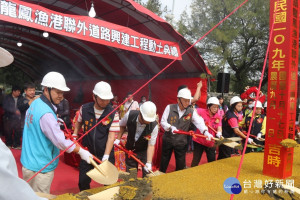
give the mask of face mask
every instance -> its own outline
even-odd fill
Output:
[[[147,101],[144,99],[142,99],[143,104],[145,102]]]

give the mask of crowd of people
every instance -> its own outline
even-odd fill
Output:
[[[60,150],[64,150],[68,153],[74,152],[80,155],[79,176],[78,185],[80,190],[89,189],[91,180],[85,173],[94,168],[90,163],[94,156],[103,161],[115,162],[114,145],[120,145],[121,137],[127,132],[125,148],[132,151],[145,165],[142,170],[143,177],[153,169],[152,162],[159,131],[163,130],[161,157],[159,170],[166,173],[173,151],[175,155],[176,170],[182,170],[188,167],[186,163],[186,155],[190,144],[192,144],[193,156],[191,167],[198,165],[205,150],[208,163],[216,160],[231,157],[233,149],[223,144],[216,148],[214,140],[235,137],[242,138],[241,144],[245,144],[246,133],[249,129],[254,106],[256,105],[256,109],[248,143],[253,145],[258,144],[263,145],[262,138],[264,138],[266,126],[266,109],[260,101],[247,100],[247,108],[243,107],[244,101],[238,96],[231,97],[229,108],[225,105],[222,96],[208,98],[206,108],[198,108],[195,103],[199,100],[201,94],[202,82],[198,83],[193,97],[190,90],[186,85],[178,86],[177,101],[172,104],[167,105],[159,121],[155,103],[147,100],[143,95],[139,103],[133,99],[132,92],[128,93],[126,103],[113,112],[119,105],[118,96],[113,95],[111,87],[107,82],[101,81],[97,83],[92,91],[90,91],[93,101],[82,105],[79,110],[74,126],[73,138],[78,137],[79,133],[91,132],[83,138],[81,144],[75,143],[65,136],[58,122],[58,117],[70,123],[69,110],[69,103],[64,97],[64,93],[69,91],[64,76],[57,72],[50,72],[42,79],[43,94],[35,97],[35,84],[25,84],[24,97],[20,95],[21,89],[17,87],[12,87],[12,93],[6,96],[3,101],[5,130],[5,140],[6,146],[21,150],[21,159],[23,179],[28,180],[35,175],[28,183],[35,192],[49,193],[55,170],[58,164],[58,159],[50,163],[53,159],[59,155]],[[138,163],[130,157],[126,157],[125,163],[127,172],[130,168],[138,168]],[[185,134],[192,130],[201,137],[189,137]],[[246,153],[254,150],[248,147]],[[41,173],[35,174],[42,169]]]

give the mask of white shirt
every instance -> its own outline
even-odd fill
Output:
[[[18,174],[16,162],[11,152],[8,148],[2,141],[0,138],[0,178],[0,186],[1,190],[0,195],[0,199],[7,200],[14,200],[18,199],[27,200],[48,200],[45,198],[38,197],[26,181],[18,177]]]
[[[139,109],[139,105],[138,102],[133,100],[134,101],[128,102],[129,101],[125,102],[124,107],[129,111],[130,110],[138,110]],[[129,110],[127,109],[129,108]],[[130,109],[129,107],[130,106]]]
[[[139,139],[144,130],[146,126],[146,124],[141,124],[138,119],[139,118],[138,116],[136,122],[136,126],[135,141],[137,141]],[[158,126],[156,125],[151,134],[151,138],[148,142],[148,145],[150,145],[154,146],[156,144],[156,140],[158,133]],[[127,126],[128,119],[129,113],[130,112],[127,112],[124,117],[120,120],[120,126],[124,127]]]
[[[192,117],[192,123],[199,129],[201,133],[204,133],[205,130],[208,131],[208,128],[206,126],[204,121],[202,117],[198,115],[198,114],[194,109]],[[167,120],[169,116],[170,112],[170,105],[167,105],[167,107],[165,109],[161,119],[161,125],[165,131],[168,131],[170,129],[171,125],[172,124],[169,124]],[[182,110],[181,111],[178,105],[177,106],[178,114],[180,119],[186,111],[186,109]]]

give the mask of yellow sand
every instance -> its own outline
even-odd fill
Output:
[[[230,194],[226,193],[223,187],[224,181],[229,177],[235,177],[237,172],[241,156],[239,156],[205,164],[196,167],[151,178],[152,182],[153,198],[159,198],[157,197],[172,199],[195,199],[199,200],[204,199],[214,199],[218,200],[223,199],[230,199]],[[254,188],[254,180],[261,180],[264,186],[265,180],[279,180],[275,178],[262,175],[263,163],[263,152],[259,152],[257,153],[250,153],[245,155],[244,160],[239,178],[239,180],[243,189],[241,193],[234,196],[234,199],[249,199],[253,200],[266,199],[271,199],[267,194],[263,195],[255,193],[261,189]],[[295,148],[293,170],[293,176],[287,179],[294,179],[295,188],[296,187],[300,188],[300,148]],[[251,181],[251,188],[247,189],[244,188],[244,180]],[[244,192],[248,189],[248,193]]]
[[[241,156],[237,156],[230,158],[221,160],[180,171],[151,177],[152,185],[153,199],[177,199],[206,200],[224,200],[230,199],[230,194],[226,193],[223,187],[224,180],[230,177],[235,177],[237,172]],[[259,152],[255,153],[245,154],[244,161],[240,175],[239,180],[243,189],[241,193],[234,196],[234,199],[250,200],[271,199],[267,194],[263,195],[259,193],[261,189],[254,188],[254,180],[262,181],[262,185],[264,185],[266,180],[276,182],[277,178],[270,177],[262,175],[263,163],[263,152]],[[300,188],[300,148],[294,148],[294,154],[293,173],[291,177],[287,178],[294,180],[294,186]],[[75,196],[67,194],[60,195],[55,198],[60,200],[72,199],[81,199],[79,193]],[[87,190],[88,193],[96,193],[120,184],[120,182],[107,187],[103,187]],[[133,197],[135,189],[128,186],[123,188],[128,200],[129,196]],[[244,188],[244,181],[250,182],[251,189]],[[291,198],[286,194],[279,194],[280,196],[284,196],[287,200]],[[284,179],[283,181],[284,185],[286,183]],[[296,197],[300,199],[300,195]],[[247,193],[244,191],[248,190]]]

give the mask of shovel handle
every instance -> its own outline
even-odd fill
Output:
[[[202,134],[197,134],[193,132],[195,131],[191,131],[187,132],[178,130],[179,131],[174,131],[174,133],[188,135],[192,136],[194,138],[198,137],[202,138],[206,138],[208,137]],[[213,138],[214,140],[216,139],[214,138]]]
[[[143,167],[146,165],[133,155],[133,152],[126,149],[120,145],[114,144],[116,147],[123,151],[127,154],[129,158],[131,157]]]
[[[100,164],[103,162],[96,157],[97,156],[92,155],[94,160],[95,160]]]
[[[205,125],[210,129],[216,134],[217,134],[217,131],[212,127],[208,124]]]
[[[91,157],[90,160],[90,161],[93,166],[102,174],[105,176],[105,173],[103,171]]]
[[[249,135],[250,137],[257,138],[257,136],[250,134]],[[243,131],[243,133],[246,137],[247,133],[247,132]]]
[[[142,161],[135,157],[135,155],[133,155],[132,151],[125,149],[123,146],[115,144],[114,143],[115,147],[116,147],[123,151],[127,154],[128,154],[129,159],[131,157],[143,167],[145,167],[145,165]],[[152,170],[148,169],[148,170],[152,175],[156,176],[154,172]]]

